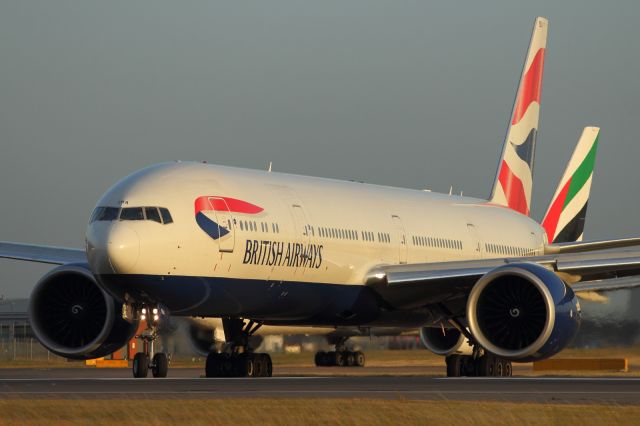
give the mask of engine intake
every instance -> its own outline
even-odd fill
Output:
[[[554,273],[537,264],[523,263],[501,266],[483,276],[474,286],[469,296],[467,304],[467,315],[470,331],[480,346],[502,358],[524,362],[547,358],[558,352],[568,345],[575,336],[579,327],[580,317],[580,307],[574,292]]]
[[[84,265],[63,265],[52,270],[37,283],[31,295],[29,309],[29,320],[33,331],[38,340],[53,353],[70,359],[91,359],[107,355],[116,351],[132,338],[137,329],[137,323],[127,321],[122,318],[122,305],[100,287],[91,273]]]
[[[420,330],[420,338],[421,342],[425,348],[438,355],[445,356],[452,354],[459,354],[470,355],[472,352],[472,346],[470,346],[467,339],[459,330],[452,328],[443,330],[442,328],[428,327],[422,327]]]

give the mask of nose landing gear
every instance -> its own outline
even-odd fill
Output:
[[[205,366],[205,373],[206,377],[271,377],[273,370],[271,358],[267,353],[255,353],[249,344],[249,339],[262,325],[250,320],[245,324],[244,320],[237,318],[223,318],[223,325],[226,342],[221,352],[213,351],[208,354]]]
[[[146,322],[147,327],[141,334],[135,337],[143,340],[143,351],[135,354],[133,362],[133,378],[146,378],[150,369],[154,378],[167,377],[169,361],[167,354],[162,352],[154,353],[154,343],[158,336],[157,330],[160,317],[164,312],[161,308],[157,307],[150,308],[142,307],[138,315],[139,320]]]

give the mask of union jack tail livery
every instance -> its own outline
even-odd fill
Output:
[[[535,21],[532,36],[521,76],[513,109],[490,199],[492,203],[505,206],[525,215],[529,216],[532,188],[532,180],[535,149],[539,120],[542,83],[547,36],[548,22],[545,18],[539,17]]]
[[[595,127],[586,127],[581,136],[559,184],[551,201],[542,223],[547,235],[549,243],[558,243],[582,241],[588,202],[592,181],[600,128]]]

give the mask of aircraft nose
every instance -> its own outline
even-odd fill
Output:
[[[130,272],[137,262],[139,254],[139,236],[132,228],[122,223],[116,223],[111,228],[108,235],[107,248],[107,254],[111,267],[115,273],[123,273]]]

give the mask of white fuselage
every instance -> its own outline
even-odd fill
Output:
[[[151,166],[126,177],[106,192],[96,205],[123,208],[150,206],[168,208],[173,223],[165,224],[150,220],[107,220],[90,222],[87,232],[87,254],[91,268],[109,290],[121,297],[135,299],[142,298],[166,305],[174,314],[212,316],[253,314],[266,319],[285,319],[290,322],[312,323],[315,315],[320,315],[322,324],[330,323],[330,316],[318,313],[333,303],[330,299],[312,307],[296,306],[291,315],[281,311],[291,307],[284,300],[302,304],[306,298],[291,293],[306,291],[306,285],[340,287],[351,286],[364,287],[366,274],[376,266],[394,264],[440,262],[481,258],[538,255],[543,253],[545,237],[543,228],[530,218],[503,207],[472,198],[327,179],[234,168],[191,162],[174,162]],[[257,291],[262,294],[248,308],[239,299],[244,291],[249,299]],[[246,288],[229,298],[222,307],[211,299],[221,300],[246,284]],[[144,281],[143,291],[134,290],[136,281]],[[341,297],[320,292],[315,296],[324,298]],[[169,281],[174,288],[188,282],[182,289],[169,290]],[[259,309],[260,300],[269,305]],[[218,287],[234,285],[218,292]]]

